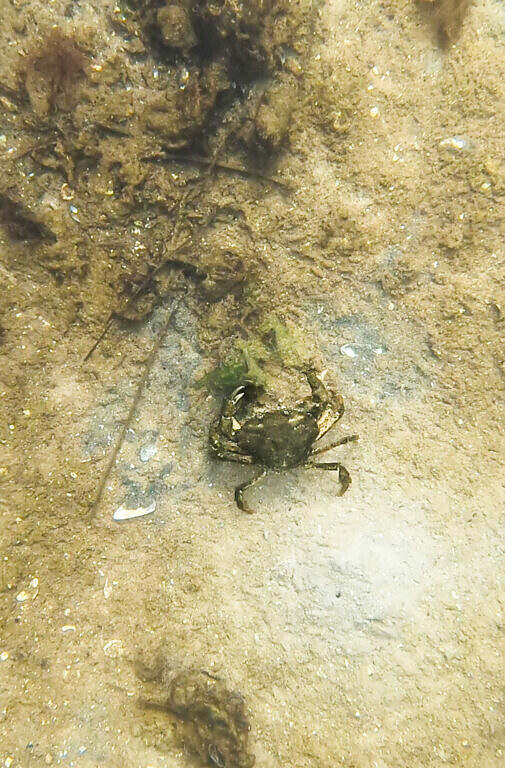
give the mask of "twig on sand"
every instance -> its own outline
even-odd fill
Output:
[[[139,402],[142,396],[144,388],[156,357],[159,350],[162,345],[176,311],[182,298],[178,297],[173,303],[158,334],[157,338],[145,363],[144,370],[137,386],[132,402],[115,443],[106,467],[102,474],[96,493],[90,508],[89,515],[90,519],[94,518],[103,496],[104,490],[121,448]]]
[[[291,192],[292,188],[286,183],[256,171],[252,171],[242,167],[230,164],[216,162],[214,159],[192,154],[188,155],[184,155],[167,151],[160,154],[156,154],[142,158],[146,162],[177,162],[187,165],[194,165],[198,167],[207,168],[211,171],[219,171],[233,175],[237,175],[247,179],[255,179],[275,186],[285,191]]]

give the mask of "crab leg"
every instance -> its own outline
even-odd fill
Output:
[[[228,448],[227,442],[225,445],[225,449],[213,447],[215,454],[219,459],[226,461],[233,461],[235,462],[249,465],[254,463],[253,457],[247,454],[241,453],[234,444],[229,441],[233,448]]]
[[[327,470],[339,470],[339,480],[341,484],[341,488],[338,495],[342,496],[348,488],[351,483],[351,478],[347,469],[339,462],[309,462],[304,465],[308,468],[317,468]]]
[[[333,442],[326,446],[317,448],[311,451],[311,457],[328,451],[338,446],[351,442],[358,440],[359,436],[355,434],[355,435],[346,436],[338,440]]]
[[[242,484],[235,489],[235,500],[238,507],[243,511],[252,515],[254,512],[245,502],[243,497],[246,490],[251,487],[255,484],[266,475],[267,470],[265,468],[261,473],[254,478]]]
[[[316,440],[321,439],[328,431],[334,427],[337,422],[341,419],[344,413],[344,405],[342,396],[337,396],[334,400],[334,405],[325,407],[318,419],[318,427],[319,431]]]
[[[328,432],[340,419],[344,413],[344,404],[343,399],[340,395],[332,399],[332,405],[328,404],[322,411],[317,420],[318,424],[318,435],[316,439],[317,441]],[[313,369],[309,369],[305,373],[314,398],[317,401],[322,404],[329,402],[330,396],[328,391],[322,379]]]

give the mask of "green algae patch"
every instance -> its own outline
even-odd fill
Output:
[[[199,384],[215,394],[228,393],[247,380],[261,388],[268,388],[273,379],[278,377],[278,367],[299,370],[308,367],[312,358],[311,351],[312,347],[307,342],[304,332],[293,324],[289,322],[284,323],[273,313],[260,326],[256,334],[246,341],[242,340],[237,341],[231,353],[220,363],[208,373],[200,379]]]
[[[260,333],[262,338],[279,360],[285,367],[298,368],[305,367],[309,362],[311,358],[311,346],[307,342],[306,334],[299,328],[289,321],[283,322],[279,319],[277,315],[272,314],[264,321],[260,327]]]
[[[229,356],[201,379],[199,383],[215,394],[228,393],[245,381],[251,382],[259,387],[265,386],[266,380],[264,369],[268,356],[268,350],[258,341],[247,342],[239,341]]]

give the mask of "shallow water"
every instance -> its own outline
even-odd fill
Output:
[[[248,748],[261,768],[394,768],[448,765],[497,768],[505,761],[504,506],[504,203],[505,15],[498,0],[475,0],[456,39],[441,46],[431,4],[333,1],[292,3],[275,21],[260,18],[258,36],[248,40],[265,56],[264,71],[248,80],[224,19],[223,59],[245,79],[234,92],[227,80],[211,108],[205,100],[219,78],[197,51],[160,56],[160,42],[129,8],[106,3],[31,2],[5,5],[0,42],[0,272],[2,276],[0,406],[4,413],[0,451],[1,508],[0,765],[12,766],[187,768],[203,764],[177,713],[140,706],[142,700],[166,701],[167,679],[187,668],[205,669],[242,694],[251,723]],[[244,365],[243,376],[262,376],[269,402],[290,406],[307,392],[303,371],[309,360],[327,371],[325,382],[344,397],[346,411],[332,437],[358,432],[361,439],[326,455],[349,469],[352,486],[339,498],[336,474],[303,468],[268,474],[246,496],[256,513],[242,514],[234,503],[233,489],[252,475],[251,467],[215,459],[208,451],[208,431],[224,397],[212,387],[232,360]],[[53,105],[46,113],[47,82],[22,65],[54,24],[85,51],[86,73],[78,72],[71,91],[51,90]],[[114,322],[90,359],[83,361],[111,311],[119,309],[163,259],[180,259],[187,267],[159,273],[122,322]],[[183,296],[154,360],[97,505],[92,505],[150,355],[178,294]],[[141,161],[180,141],[187,155],[215,155],[222,168]],[[162,657],[164,674],[151,681],[139,674],[138,661],[151,668]],[[258,170],[291,189],[257,177]],[[211,45],[211,65],[222,59]]]

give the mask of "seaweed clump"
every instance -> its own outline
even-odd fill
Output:
[[[221,126],[225,134],[236,134],[242,143],[255,149],[278,149],[287,133],[296,98],[296,82],[284,73],[270,85],[269,79],[277,72],[294,25],[287,0],[167,0],[131,0],[146,48],[150,48],[162,71],[167,66],[175,75],[176,89],[156,93],[153,102],[146,104],[146,126],[169,143],[171,150],[179,150],[196,139],[206,150],[209,135],[216,132],[222,118],[226,113],[226,127]],[[227,141],[221,135],[218,142]]]
[[[247,79],[265,71],[265,64],[272,61],[270,40],[273,17],[281,8],[284,0],[224,0],[218,2],[211,0],[170,0],[164,3],[157,0],[132,0],[132,5],[139,12],[143,27],[154,43],[160,47],[160,53],[165,49],[166,53],[181,53],[187,56],[197,47],[197,55],[200,61],[224,57],[233,65],[241,69],[241,75]]]
[[[55,110],[70,111],[75,105],[77,100],[76,85],[86,73],[88,59],[76,40],[59,30],[52,30],[26,55],[20,67],[20,73],[32,107],[35,113],[40,117],[46,117]]]
[[[167,698],[161,703],[146,701],[140,702],[146,707],[166,710],[177,716],[183,723],[183,740],[186,747],[198,754],[205,765],[211,764],[223,768],[252,768],[255,762],[254,756],[250,754],[248,747],[250,725],[246,714],[244,698],[236,691],[230,691],[220,678],[200,669],[186,669],[176,674],[168,684]],[[168,671],[164,665],[159,665],[158,669],[148,674],[148,678],[158,678],[165,684]]]

